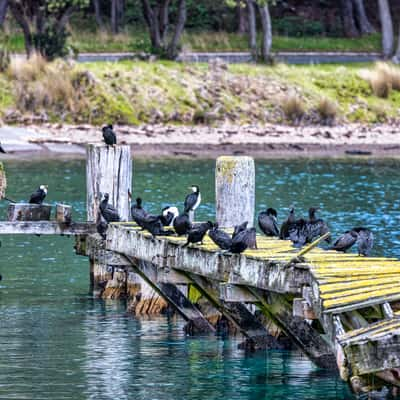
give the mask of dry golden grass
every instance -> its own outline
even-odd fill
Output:
[[[322,120],[332,120],[332,121],[337,117],[338,113],[338,104],[333,101],[325,97],[326,98],[323,98],[317,103],[316,110]]]
[[[26,111],[35,112],[47,110],[53,110],[69,112],[75,112],[82,105],[79,97],[78,88],[74,86],[74,78],[76,74],[70,65],[62,61],[55,61],[51,63],[46,62],[40,55],[34,55],[28,60],[18,59],[14,59],[11,63],[8,69],[8,75],[14,82],[17,105],[21,111]]]
[[[284,113],[285,117],[289,120],[293,122],[299,121],[306,113],[306,109],[304,101],[296,94],[290,94],[282,98],[281,103],[281,107]]]
[[[400,68],[399,68],[392,64],[383,62],[377,62],[373,70],[364,70],[360,71],[360,77],[369,82],[372,90],[375,96],[382,98],[388,98],[392,90],[400,91]]]

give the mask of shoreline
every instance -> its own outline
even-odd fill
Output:
[[[217,127],[194,126],[150,125],[137,126],[115,126],[119,144],[131,145],[133,155],[139,158],[214,158],[222,154],[231,155],[248,155],[259,159],[278,158],[344,158],[351,157],[396,158],[400,157],[400,128],[395,125],[372,125],[353,124],[330,127],[326,126],[305,126],[299,127],[280,125],[223,126]],[[85,147],[86,143],[102,143],[101,128],[89,125],[75,125],[44,124],[46,125],[8,126],[0,127],[0,141],[8,154],[1,155],[3,159],[22,159],[84,158],[86,153]]]

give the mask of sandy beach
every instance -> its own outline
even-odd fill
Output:
[[[249,155],[260,158],[303,157],[336,157],[353,156],[396,157],[400,156],[400,127],[396,125],[370,125],[356,124],[337,126],[289,126],[272,124],[260,126],[255,125],[239,126],[226,125],[218,127],[196,126],[152,125],[134,126],[115,126],[119,143],[131,146],[133,154],[139,157],[182,157],[213,158],[219,154]],[[86,143],[102,143],[101,128],[89,125],[74,125],[46,124],[44,125],[14,126],[0,126],[0,140],[8,154],[8,158],[56,157],[60,156],[71,157],[84,157]]]

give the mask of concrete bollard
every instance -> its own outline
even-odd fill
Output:
[[[216,219],[221,227],[232,227],[247,221],[249,227],[253,227],[254,221],[255,195],[255,170],[254,159],[250,157],[221,156],[217,159],[216,166]]]
[[[128,190],[132,190],[132,163],[130,146],[111,146],[90,144],[87,148],[87,164],[86,168],[87,188],[87,221],[96,221],[98,207],[104,193],[109,193],[110,197],[109,202],[117,209],[122,220],[128,221],[130,213]]]

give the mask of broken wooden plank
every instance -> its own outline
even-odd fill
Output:
[[[52,206],[47,204],[42,204],[16,203],[10,203],[8,207],[8,221],[12,222],[19,221],[49,221],[50,219]]]
[[[38,221],[36,222],[0,222],[0,235],[13,234],[26,234],[49,235],[88,235],[96,232],[96,226],[92,223],[76,223],[74,222],[68,225],[55,222],[45,221]]]

